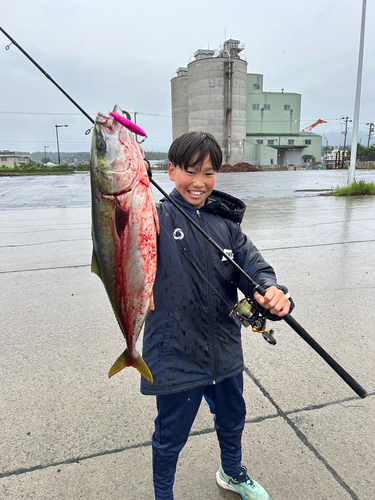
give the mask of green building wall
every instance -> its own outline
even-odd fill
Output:
[[[246,136],[244,143],[244,161],[259,165],[271,165],[288,166],[293,165],[306,167],[321,162],[322,137],[316,134],[300,134],[301,95],[296,93],[280,92],[263,92],[263,75],[257,74],[247,74],[247,113]]]
[[[305,167],[321,162],[322,140],[321,136],[314,134],[287,135],[277,134],[271,135],[255,135],[247,136],[244,142],[244,161],[257,165],[277,165],[286,167],[294,165]]]

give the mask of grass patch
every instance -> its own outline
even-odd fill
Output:
[[[38,176],[59,175],[70,175],[74,174],[74,171],[45,171],[47,170],[41,171],[35,171],[31,170],[27,172],[14,170],[16,171],[11,170],[13,171],[5,172],[0,170],[0,177],[4,177],[23,176]]]
[[[4,166],[0,166],[0,176],[10,176],[51,175],[65,175],[74,174],[75,171],[86,171],[90,170],[90,165],[86,165],[70,166],[63,164],[53,167],[40,164],[39,165],[31,164],[22,164],[16,167],[11,168]]]
[[[90,164],[85,164],[83,165],[78,165],[74,167],[73,167],[75,171],[90,171]]]
[[[351,185],[347,187],[337,187],[333,190],[332,195],[337,196],[345,196],[368,195],[375,195],[375,184],[371,182],[372,183],[367,183],[363,179],[358,182],[356,181]]]

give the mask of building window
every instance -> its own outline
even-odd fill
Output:
[[[274,145],[274,140],[268,140],[267,143],[269,145]]]
[[[266,110],[270,110],[270,104],[264,104],[263,109],[263,110],[268,111]]]
[[[8,157],[0,157],[0,161],[7,162],[8,161]]]
[[[287,104],[288,105],[284,105],[284,111],[290,111],[291,109],[291,105]]]
[[[256,140],[256,142],[258,145],[262,145],[263,144],[263,140]]]
[[[254,83],[253,86],[253,90],[260,90],[260,84]]]
[[[259,110],[260,108],[260,104],[253,104],[252,107],[253,110]]]
[[[305,145],[311,145],[311,140],[305,140]]]
[[[288,140],[288,145],[294,145],[294,140]]]

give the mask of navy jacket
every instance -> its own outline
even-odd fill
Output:
[[[241,373],[244,368],[241,338],[241,324],[228,315],[237,301],[237,288],[247,296],[252,297],[251,285],[225,257],[167,200],[163,199],[158,207],[160,223],[160,235],[158,239],[158,261],[154,292],[155,310],[150,312],[145,323],[143,346],[143,357],[154,377],[153,384],[141,378],[141,393],[157,395],[170,394],[218,382]],[[287,288],[277,285],[274,269],[266,262],[247,236],[242,232],[240,224],[246,208],[243,202],[227,194],[214,190],[203,208],[197,210],[183,199],[176,189],[170,195],[212,238],[225,251],[258,283],[265,288],[274,285],[286,292]]]

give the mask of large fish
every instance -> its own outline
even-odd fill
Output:
[[[152,382],[152,374],[141,356],[134,347],[148,313],[153,307],[153,288],[156,272],[157,259],[156,240],[159,229],[157,212],[153,200],[150,181],[144,163],[140,148],[133,134],[113,117],[99,114],[94,127],[91,155],[92,223],[92,234],[93,246],[92,269],[102,280],[119,324],[128,346],[111,368],[109,373],[110,377],[127,366],[134,366],[148,380]],[[114,114],[123,117],[121,109],[115,105]]]

